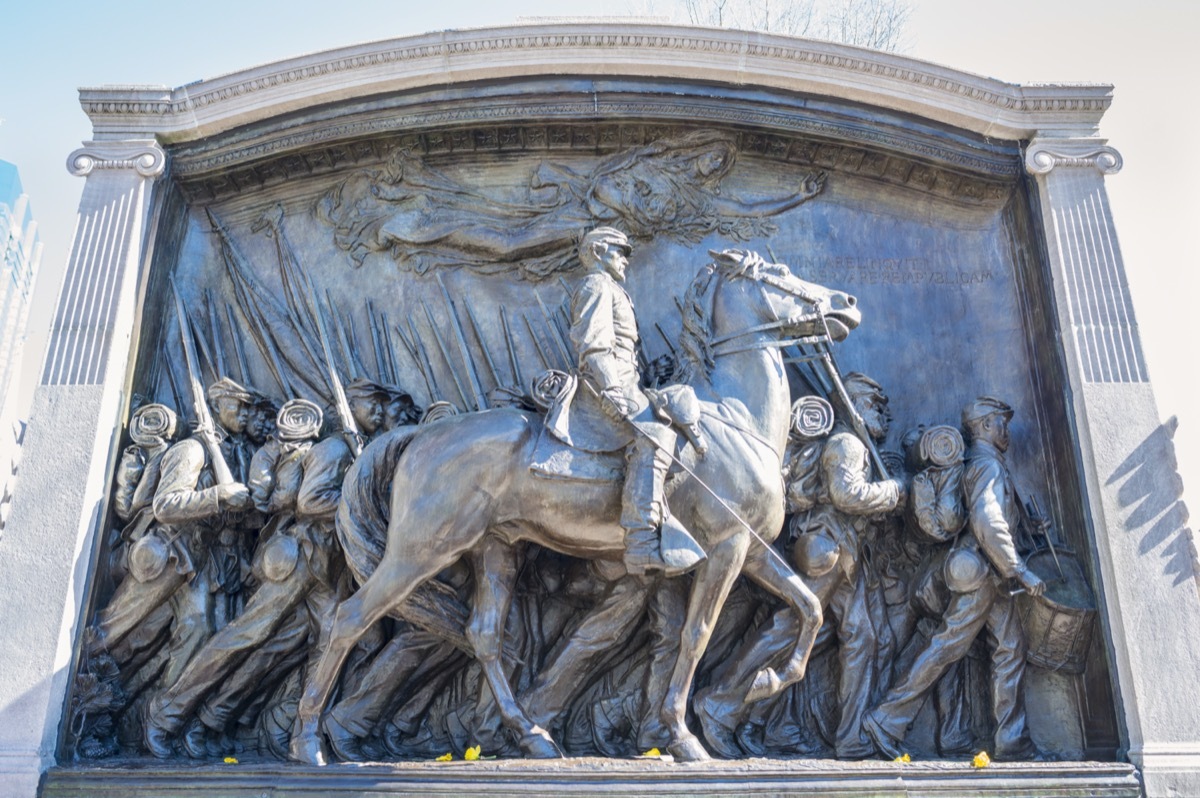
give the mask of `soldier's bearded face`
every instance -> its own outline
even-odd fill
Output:
[[[599,259],[602,266],[607,273],[619,282],[623,282],[628,264],[628,260],[623,248],[607,244]]]

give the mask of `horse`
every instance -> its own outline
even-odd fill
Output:
[[[505,408],[455,416],[372,442],[349,471],[338,516],[339,537],[354,523],[386,522],[386,544],[376,568],[338,609],[324,636],[324,650],[301,696],[290,749],[291,759],[312,764],[325,764],[320,728],[322,715],[348,652],[375,622],[397,610],[417,587],[465,556],[475,573],[473,605],[466,633],[495,697],[502,721],[528,757],[549,758],[563,755],[547,731],[531,721],[513,694],[502,667],[503,634],[517,574],[514,544],[529,541],[575,558],[620,560],[624,549],[624,530],[619,526],[621,483],[552,481],[532,474],[529,467],[544,419],[535,413]],[[788,433],[791,396],[780,348],[806,336],[842,341],[862,320],[853,296],[798,279],[785,265],[766,262],[755,253],[726,249],[696,275],[683,301],[684,329],[679,340],[681,380],[693,386],[701,406],[700,428],[709,445],[669,496],[672,513],[695,537],[708,556],[695,569],[678,655],[659,712],[670,739],[667,749],[677,761],[706,760],[710,755],[686,724],[687,701],[694,674],[722,607],[738,575],[743,573],[799,614],[802,629],[785,665],[759,671],[749,693],[757,698],[772,695],[802,679],[823,615],[817,598],[769,544],[780,532],[784,515],[782,461]],[[363,501],[354,482],[381,478],[377,470],[392,467],[387,511]]]

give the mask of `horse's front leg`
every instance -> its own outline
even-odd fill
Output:
[[[789,657],[778,671],[770,667],[765,667],[757,673],[744,700],[747,705],[773,696],[804,678],[810,654],[823,621],[821,600],[775,551],[761,544],[752,545],[744,565],[744,573],[756,583],[785,602],[799,620],[799,633],[795,636]]]
[[[467,630],[467,636],[483,669],[494,696],[505,727],[517,735],[520,747],[529,756],[535,758],[562,758],[561,751],[545,729],[531,721],[515,698],[502,665],[503,636],[518,573],[518,552],[514,547],[487,534],[471,553],[471,560],[475,576],[474,604]]]
[[[747,553],[749,535],[738,530],[708,551],[708,558],[696,569],[685,622],[681,634],[680,650],[662,708],[662,719],[672,737],[667,749],[677,761],[696,761],[710,759],[709,755],[697,737],[688,730],[686,723],[687,700],[697,665],[707,646],[719,615],[734,582],[741,571]]]

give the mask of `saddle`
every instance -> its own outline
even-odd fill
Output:
[[[588,481],[605,481],[622,479],[624,472],[624,453],[636,433],[628,424],[615,422],[601,409],[599,397],[585,388],[581,390],[579,374],[550,370],[534,381],[534,402],[546,411],[530,468],[534,473],[544,477]],[[708,449],[699,425],[701,407],[693,389],[686,385],[672,385],[659,389],[644,389],[656,416],[676,428],[700,456]],[[678,445],[674,454],[678,456],[682,447]]]

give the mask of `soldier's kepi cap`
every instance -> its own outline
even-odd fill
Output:
[[[585,234],[581,242],[581,249],[588,249],[595,243],[603,243],[623,250],[627,256],[632,250],[628,237],[621,231],[612,227],[598,227]]]
[[[850,372],[843,376],[843,384],[848,394],[852,396],[875,394],[883,396],[883,390],[880,384],[866,375],[858,372]]]
[[[962,426],[968,426],[973,422],[981,420],[991,415],[1000,413],[1010,420],[1014,414],[1013,408],[1006,403],[994,397],[988,396],[981,396],[966,405],[962,412]]]
[[[243,403],[251,405],[256,404],[255,397],[245,388],[227,377],[225,377],[210,386],[207,391],[207,397],[210,403],[214,404],[221,399],[233,399]]]
[[[384,402],[388,402],[392,395],[390,390],[384,386],[362,378],[357,378],[344,386],[344,390],[347,400],[377,398]]]

